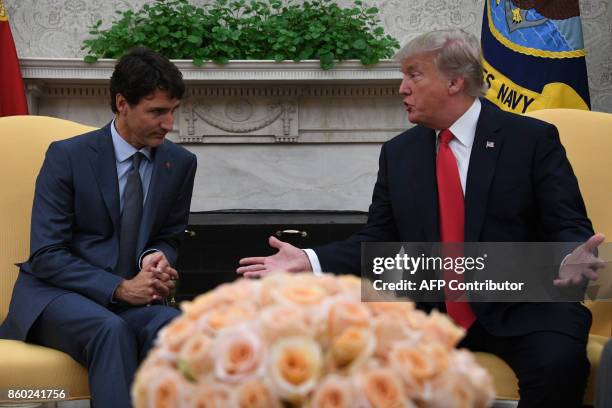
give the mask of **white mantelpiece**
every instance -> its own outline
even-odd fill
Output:
[[[262,60],[235,60],[223,65],[207,63],[201,67],[197,67],[189,60],[171,60],[180,69],[186,82],[190,83],[207,84],[220,82],[305,82],[353,81],[368,82],[397,82],[401,77],[399,70],[399,63],[392,60],[385,60],[373,66],[365,67],[358,61],[347,61],[336,64],[335,68],[331,70],[321,70],[319,60],[309,60],[296,63],[291,61],[277,62]],[[116,60],[112,59],[103,59],[91,64],[85,63],[82,59],[72,58],[21,58],[20,63],[24,78],[49,80],[55,82],[65,81],[92,82],[104,82],[108,80],[112,73]]]
[[[187,86],[187,94],[178,113],[171,139],[182,144],[197,155],[199,165],[191,211],[232,209],[335,210],[367,210],[377,169],[379,144],[409,127],[397,90],[401,79],[398,62],[384,61],[372,67],[364,67],[358,62],[342,62],[329,72],[321,70],[318,61],[276,63],[267,61],[233,61],[225,65],[207,64],[200,68],[187,61],[174,61],[182,72]],[[30,58],[20,60],[31,110],[41,115],[54,116],[102,127],[112,117],[109,106],[108,82],[115,64],[115,60],[102,60],[94,64],[87,64],[77,59],[39,59]]]

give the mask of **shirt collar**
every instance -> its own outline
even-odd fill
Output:
[[[465,113],[454,122],[449,128],[449,129],[455,137],[458,142],[469,148],[472,146],[475,136],[478,119],[481,111],[482,105],[479,99],[475,97],[475,100]],[[436,136],[439,134],[440,130],[436,130]]]
[[[481,101],[476,97],[475,100],[467,111],[451,125],[449,129],[460,143],[467,147],[471,147],[473,143],[475,136],[477,124],[481,109]]]
[[[120,135],[115,126],[115,119],[113,119],[110,126],[115,155],[117,161],[120,162],[127,160],[133,156],[133,154],[139,151],[146,157],[148,161],[151,161],[151,148],[147,146],[144,147],[139,150],[131,145]]]

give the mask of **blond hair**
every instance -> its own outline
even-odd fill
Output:
[[[476,97],[483,96],[486,91],[484,81],[480,42],[476,36],[460,29],[446,29],[428,32],[420,35],[410,41],[396,54],[395,58],[402,62],[407,58],[420,54],[434,53],[434,64],[440,73],[449,78],[463,77],[465,81],[465,94]]]

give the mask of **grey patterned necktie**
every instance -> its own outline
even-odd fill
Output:
[[[137,244],[143,209],[143,189],[139,171],[140,164],[143,157],[143,153],[137,152],[132,156],[132,167],[128,174],[123,196],[124,202],[120,224],[120,244],[119,257],[116,269],[116,274],[129,279],[136,274],[136,256]]]

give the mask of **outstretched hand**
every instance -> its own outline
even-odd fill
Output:
[[[244,258],[239,261],[240,267],[235,271],[247,278],[255,278],[262,277],[272,272],[277,271],[298,272],[311,271],[312,267],[306,253],[302,250],[288,243],[279,240],[271,235],[268,241],[269,245],[274,248],[278,249],[277,253],[273,255],[265,257],[250,257]]]
[[[588,280],[596,280],[600,276],[598,271],[604,267],[604,261],[595,255],[597,247],[605,241],[605,235],[598,233],[591,237],[585,242],[579,246],[566,258],[564,263],[561,267],[559,273],[559,277],[553,281],[554,286],[565,287],[572,285],[580,285],[585,277]]]

